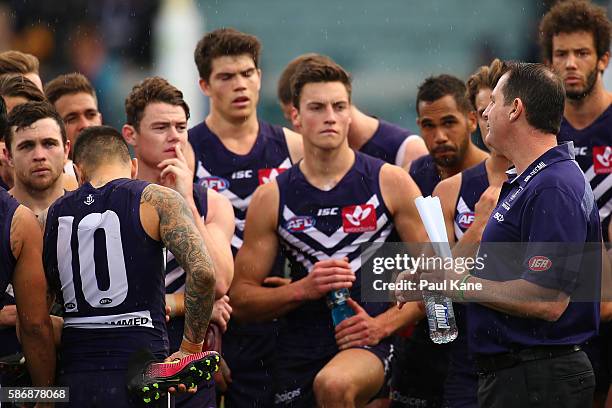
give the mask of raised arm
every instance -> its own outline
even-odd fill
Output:
[[[215,275],[212,261],[201,236],[194,222],[194,218],[186,203],[178,193],[170,189],[150,183],[144,190],[141,199],[141,218],[158,219],[158,235],[168,250],[172,252],[179,264],[186,271],[185,300],[185,325],[184,338],[189,342],[199,344],[203,342],[206,329],[210,319],[214,299]]]
[[[42,263],[42,232],[36,218],[30,210],[23,206],[19,206],[14,215],[11,226],[11,249],[16,261],[13,279],[13,284],[19,321],[20,338],[29,370],[34,386],[51,386],[54,382],[56,358],[51,320],[48,313],[47,292],[47,285]]]

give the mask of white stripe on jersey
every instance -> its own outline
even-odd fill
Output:
[[[612,188],[612,174],[608,174],[593,190],[593,194],[596,201],[600,199],[604,194]],[[599,214],[601,221],[607,218],[612,212],[612,198],[607,202],[603,206],[599,208]],[[588,170],[584,173],[587,180],[590,183],[596,176],[593,165],[591,165]]]
[[[81,317],[64,317],[64,328],[97,329],[105,329],[123,327],[144,327],[153,328],[150,312],[148,310],[144,311],[140,311],[114,315]]]

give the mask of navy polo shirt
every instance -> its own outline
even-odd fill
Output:
[[[493,212],[484,230],[479,256],[487,251],[487,243],[506,243],[515,260],[509,259],[497,250],[485,259],[485,267],[481,270],[474,270],[473,274],[484,279],[499,281],[523,279],[543,287],[562,291],[572,297],[580,283],[580,271],[585,269],[585,265],[599,264],[598,257],[576,256],[564,258],[558,253],[562,245],[549,243],[568,243],[567,247],[587,242],[601,242],[601,230],[598,212],[590,186],[574,159],[572,142],[551,148],[536,160],[520,175],[504,184],[497,207]],[[512,316],[472,302],[467,305],[470,350],[477,354],[490,354],[503,353],[529,347],[548,345],[568,345],[581,344],[597,333],[599,322],[599,303],[594,301],[584,302],[571,302],[557,322],[548,322],[541,319]],[[532,266],[534,257],[552,260],[545,270]],[[514,249],[510,250],[511,244],[525,249],[517,259]],[[592,274],[591,279],[599,278],[599,274]],[[493,244],[489,247],[500,246],[504,244]]]

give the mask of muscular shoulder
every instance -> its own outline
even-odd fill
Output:
[[[34,235],[43,235],[39,224],[35,216],[30,209],[22,205],[18,205],[11,222],[10,237],[11,250],[15,259],[19,258],[24,242]]]
[[[179,193],[171,189],[155,184],[149,184],[144,189],[141,196],[140,207],[140,213],[141,223],[146,233],[152,238],[156,240],[160,240],[160,223],[166,224],[169,219],[177,217],[185,217],[193,219],[193,216],[184,200]]]
[[[462,177],[462,173],[458,173],[449,178],[442,180],[435,188],[431,196],[435,196],[439,197],[442,202],[451,201],[455,201],[459,192],[461,184]]]
[[[414,181],[406,171],[400,167],[388,164],[384,164],[381,168],[380,175],[380,181],[381,193],[389,209],[393,212],[393,208],[397,206],[400,201],[405,200],[412,200],[421,195],[419,189]]]

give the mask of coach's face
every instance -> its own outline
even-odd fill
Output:
[[[595,84],[599,79],[600,73],[604,71],[608,65],[609,57],[608,53],[598,59],[593,34],[589,32],[581,31],[569,33],[560,33],[554,36],[552,40],[552,58],[551,65],[556,74],[560,76],[563,81],[566,92],[566,96],[570,99],[577,100],[581,99],[589,95],[593,89]]]
[[[218,57],[213,60],[211,73],[208,80],[200,79],[201,90],[210,98],[212,109],[222,115],[228,121],[242,121],[256,112],[256,106],[258,102],[261,83],[261,72],[256,68],[253,60],[250,55],[245,54],[238,56],[228,56]]]
[[[45,118],[34,122],[31,126],[18,130],[12,129],[13,135],[10,148],[7,152],[10,164],[15,170],[15,177],[28,188],[37,191],[43,191],[53,187],[56,182],[60,182],[64,164],[68,156],[69,142],[63,145],[60,128],[53,118]]]
[[[489,103],[483,114],[483,118],[486,122],[486,126],[487,130],[484,136],[485,142],[498,152],[505,155],[510,137],[509,127],[511,123],[512,104],[505,105],[503,91],[508,79],[508,73],[506,73],[500,79],[491,94]]]
[[[446,95],[432,102],[420,101],[418,108],[419,115],[417,122],[429,152],[438,165],[444,167],[456,167],[461,163],[469,145],[471,133],[476,130],[476,118],[474,112],[466,113],[460,110],[453,95]]]
[[[338,148],[343,142],[345,144],[351,120],[350,109],[350,102],[348,92],[344,84],[340,82],[323,82],[321,83],[307,83],[301,90],[299,109],[294,109],[292,120],[295,129],[303,135],[305,146],[309,144],[321,149],[330,150]]]

